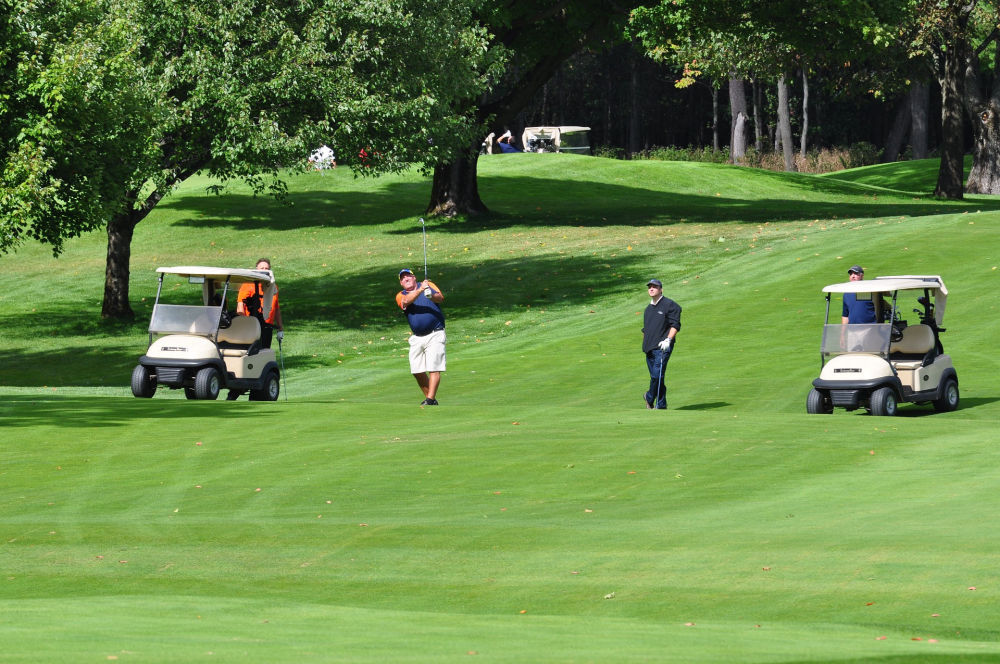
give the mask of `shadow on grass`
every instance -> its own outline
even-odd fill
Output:
[[[589,300],[611,295],[634,296],[638,308],[645,306],[645,265],[640,257],[618,256],[613,264],[598,256],[566,254],[524,257],[516,256],[473,263],[451,260],[432,272],[432,278],[445,292],[444,310],[449,320],[475,320],[528,309],[552,311],[581,306],[582,294]],[[133,324],[117,326],[94,322],[95,313],[67,305],[54,304],[29,315],[0,316],[2,329],[20,329],[20,339],[40,338],[39,350],[0,347],[0,384],[13,386],[128,386],[134,364],[147,347],[145,312],[137,308],[138,320]],[[395,272],[371,269],[348,276],[324,274],[282,282],[283,292],[295,294],[282,302],[282,311],[291,335],[296,328],[314,328],[325,332],[405,330],[407,321],[393,301],[399,287]],[[285,370],[315,368],[327,364],[312,351],[303,354],[285,353]],[[53,338],[91,336],[95,341],[93,345],[81,344],[78,337],[73,346],[57,346]]]
[[[674,408],[674,410],[712,410],[716,408],[725,408],[734,405],[726,401],[708,401],[704,403],[691,403],[685,406],[681,406],[680,408]]]
[[[267,197],[228,193],[220,196],[186,196],[168,199],[159,204],[159,208],[192,214],[190,218],[177,221],[173,225],[196,228],[210,228],[227,227],[240,230],[286,230],[317,227],[362,227],[382,224],[399,219],[401,212],[410,211],[417,217],[423,213],[429,199],[430,187],[429,183],[391,183],[380,191],[370,192],[344,191],[291,192],[284,203]]]
[[[114,426],[133,426],[137,419],[176,421],[180,418],[196,418],[217,417],[231,423],[234,415],[231,409],[220,406],[218,402],[181,402],[173,401],[167,406],[155,399],[110,399],[102,397],[85,397],[53,395],[17,395],[0,397],[0,423],[6,427],[29,427],[43,425],[71,428],[86,428]],[[264,410],[258,410],[253,417],[268,415]]]
[[[902,162],[895,162],[823,174],[819,178],[868,185],[903,192],[922,192],[929,195],[935,188],[940,162],[937,158]],[[967,159],[966,173],[971,165],[971,156]]]
[[[765,198],[663,191],[608,183],[521,176],[494,176],[479,178],[483,199],[493,212],[482,217],[435,221],[434,230],[454,233],[473,232],[516,225],[577,226],[660,225],[677,223],[768,222],[820,219],[873,218],[893,216],[924,216],[958,212],[970,209],[1000,210],[1000,201],[986,200],[943,201],[866,187],[848,180],[746,169],[732,183],[742,183],[748,190],[781,188],[801,192],[801,197]],[[174,225],[198,228],[225,227],[242,230],[285,230],[315,227],[371,226],[399,220],[401,211],[410,210],[415,220],[423,213],[429,191],[428,183],[390,183],[377,192],[319,191],[290,193],[288,205],[249,195],[229,194],[218,198],[190,196],[164,201],[159,207],[192,214]],[[390,231],[399,234],[412,233],[413,229]],[[904,172],[901,179],[912,178]]]
[[[580,307],[584,296],[589,300],[611,295],[624,295],[633,292],[638,306],[644,306],[646,266],[641,257],[618,256],[613,265],[600,256],[565,254],[497,259],[475,262],[450,260],[439,267],[432,267],[430,277],[445,293],[444,311],[448,319],[476,319],[501,315],[505,312],[530,308],[534,310],[556,310],[569,306]],[[399,288],[394,271],[370,270],[346,277],[326,275],[297,279],[287,287],[308,296],[309,303],[298,301],[282,307],[285,318],[298,324],[320,326],[330,329],[383,329],[406,325],[405,319],[393,300]],[[419,270],[419,265],[407,266]]]
[[[694,404],[690,404],[673,409],[675,410],[688,411],[695,411],[708,410],[728,407],[732,405],[731,403],[722,401],[717,401],[715,402],[709,402]]]

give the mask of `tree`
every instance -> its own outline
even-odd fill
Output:
[[[963,109],[968,107],[966,96],[967,81],[970,77],[970,40],[972,36],[972,16],[978,0],[920,0],[911,6],[901,32],[910,41],[907,45],[910,54],[914,57],[929,55],[941,88],[942,101],[941,120],[941,154],[937,184],[934,192],[936,196],[947,198],[963,198],[964,150],[964,126]]]
[[[688,70],[714,78],[724,71],[730,72],[730,90],[739,89],[732,81],[752,73],[756,89],[763,80],[776,82],[780,131],[777,138],[785,148],[786,169],[794,170],[794,151],[791,146],[788,78],[796,69],[802,72],[804,121],[800,147],[805,151],[808,127],[806,112],[808,100],[806,62],[810,68],[842,68],[842,63],[883,50],[872,37],[888,24],[885,16],[893,0],[731,0],[710,4],[699,0],[662,0],[656,5],[633,12],[631,25],[651,56],[686,63]],[[731,110],[735,127],[739,113],[745,113],[745,103],[740,95],[732,95]],[[743,146],[733,144],[733,153],[738,154]]]
[[[222,4],[209,0],[13,0],[18,3],[4,27],[19,37],[19,49],[0,60],[1,87],[11,102],[0,108],[4,164],[0,208],[4,223],[0,250],[9,250],[28,236],[49,243],[58,256],[64,239],[107,224],[108,251],[102,316],[118,318],[132,317],[128,296],[130,249],[133,230],[178,183],[202,169],[223,181],[242,178],[259,194],[283,195],[282,167],[302,163],[310,150],[323,142],[335,144],[342,154],[353,155],[366,148],[370,158],[352,166],[365,175],[403,169],[416,162],[441,160],[474,134],[466,101],[486,91],[486,80],[499,56],[485,52],[485,31],[476,27],[467,0],[443,0],[432,6],[417,0],[384,0],[374,4],[347,0],[235,0]]]
[[[507,65],[491,93],[483,96],[466,98],[459,106],[472,109],[468,116],[469,125],[477,128],[480,133],[455,155],[440,160],[435,166],[428,213],[446,216],[485,213],[487,209],[478,192],[477,167],[482,137],[493,131],[499,135],[533,96],[550,78],[563,61],[589,44],[618,37],[629,10],[642,0],[623,0],[613,3],[596,0],[485,0],[477,14],[491,35],[486,63],[493,67],[500,58],[509,57]]]

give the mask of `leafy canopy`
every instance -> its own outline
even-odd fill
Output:
[[[321,143],[332,144],[362,175],[396,171],[412,163],[436,163],[475,135],[467,100],[483,92],[502,59],[486,50],[486,34],[472,19],[470,0],[358,2],[354,0],[91,0],[2,0],[7,6],[0,24],[4,47],[0,59],[0,252],[7,252],[29,237],[50,244],[57,255],[65,239],[100,227],[116,216],[150,209],[183,179],[202,169],[221,179],[241,178],[259,192],[283,193],[279,169],[304,164],[306,155]],[[364,148],[369,158],[350,160]]]

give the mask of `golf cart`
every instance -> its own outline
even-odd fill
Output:
[[[280,373],[274,350],[261,347],[262,319],[268,317],[275,285],[271,271],[192,266],[158,268],[159,284],[149,327],[149,346],[132,373],[131,386],[134,397],[151,398],[159,385],[183,390],[188,399],[216,399],[222,389],[228,389],[230,400],[248,391],[250,400],[277,401],[280,388]],[[263,308],[263,317],[238,315],[226,309],[227,297],[235,302],[240,284],[254,283],[255,298],[259,297]],[[198,286],[197,293],[185,287],[188,283]],[[189,302],[184,304],[167,303],[163,300]]]
[[[821,372],[807,398],[807,412],[811,414],[829,414],[837,407],[853,410],[864,407],[874,416],[895,416],[899,402],[932,403],[936,411],[954,411],[959,405],[958,378],[949,355],[944,354],[940,338],[947,294],[947,290],[940,276],[906,276],[879,277],[875,279],[834,284],[825,287],[827,309],[821,351]],[[859,300],[870,299],[874,302],[877,322],[869,324],[830,324],[831,293],[855,293]],[[899,306],[910,306],[909,296],[921,307],[913,309],[920,322],[910,325],[900,314]]]
[[[539,127],[526,127],[522,134],[522,145],[525,152],[572,152],[584,154],[591,154],[589,139],[590,127],[578,126],[541,126]]]

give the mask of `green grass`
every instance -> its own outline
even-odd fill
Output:
[[[3,258],[5,288],[0,293],[0,425],[4,440],[0,487],[0,662],[173,661],[504,662],[1000,662],[999,541],[990,519],[1000,506],[995,352],[1000,204],[984,197],[949,203],[924,197],[937,172],[921,161],[821,177],[777,174],[703,164],[617,161],[557,155],[513,155],[482,160],[480,189],[495,215],[483,220],[428,220],[429,275],[446,290],[450,360],[437,409],[423,409],[405,360],[405,320],[392,308],[398,268],[423,269],[419,217],[430,187],[418,173],[359,181],[344,171],[291,176],[289,207],[232,188],[220,198],[205,193],[206,180],[190,180],[137,229],[132,259],[133,326],[99,321],[104,249],[100,233],[73,240],[59,260],[35,245]],[[286,321],[286,395],[278,404],[191,402],[163,390],[150,402],[131,398],[127,376],[144,348],[156,266],[174,264],[250,265],[261,254],[273,257]],[[951,414],[905,405],[896,419],[841,412],[829,417],[805,415],[805,395],[818,370],[823,285],[841,279],[854,262],[870,274],[942,274],[950,290],[944,340],[960,375],[963,407]],[[653,275],[684,308],[682,335],[668,371],[670,412],[648,412],[640,404],[646,369],[638,347],[646,280]]]

